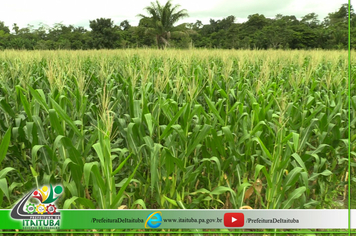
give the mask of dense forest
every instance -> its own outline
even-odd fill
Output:
[[[194,23],[185,23],[174,27],[175,31],[170,34],[169,43],[165,42],[165,46],[177,48],[202,48],[243,49],[266,49],[270,48],[293,49],[347,49],[348,41],[348,4],[343,4],[339,9],[331,13],[322,21],[318,20],[318,14],[310,13],[299,19],[292,15],[285,15],[279,14],[272,18],[267,18],[261,14],[249,15],[247,21],[243,23],[235,23],[235,16],[228,16],[219,21],[211,19],[209,24],[204,25],[198,20]],[[36,29],[32,24],[22,29],[13,23],[12,30],[0,20],[0,49],[25,49],[29,50],[40,49],[84,49],[98,49],[105,48],[109,49],[120,48],[153,47],[157,47],[158,38],[148,32],[152,27],[150,17],[142,17],[138,26],[133,26],[126,20],[117,25],[109,18],[101,18],[90,21],[90,30],[77,26],[58,23],[51,27],[40,23]],[[352,6],[350,11],[351,47],[356,49],[356,18]]]

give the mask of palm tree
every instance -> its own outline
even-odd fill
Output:
[[[185,17],[188,17],[187,11],[185,9],[181,10],[176,10],[181,6],[176,4],[173,8],[170,0],[163,6],[156,0],[156,3],[152,2],[150,6],[144,8],[150,16],[146,16],[142,14],[137,15],[147,22],[149,22],[148,26],[146,30],[146,34],[154,35],[159,49],[163,49],[169,44],[168,40],[172,37],[177,37],[185,35],[191,33],[186,27],[184,23],[178,26],[173,26],[176,22]]]

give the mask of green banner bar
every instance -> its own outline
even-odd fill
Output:
[[[77,230],[94,229],[190,229],[222,229],[227,228],[256,229],[281,228],[288,229],[311,229],[315,228],[334,229],[346,229],[348,216],[347,211],[342,209],[336,210],[229,210],[167,210],[163,209],[135,210],[126,209],[124,210],[98,210],[60,210],[51,214],[44,213],[42,214],[34,213],[29,215],[19,212],[18,216],[13,215],[24,219],[12,219],[10,210],[0,210],[0,229],[44,230],[60,230],[73,229]]]
[[[22,229],[22,221],[12,219],[10,216],[10,214],[11,210],[0,210],[0,229]]]
[[[198,225],[203,225],[205,226],[200,228],[224,228],[223,223],[223,213],[219,212],[219,216],[207,215],[203,218],[204,213],[200,211],[192,212],[181,211],[149,210],[60,210],[59,229],[146,229],[162,228],[166,229],[171,228],[194,228]],[[25,229],[29,230],[43,227],[39,229],[49,229],[50,223],[48,219],[44,219],[48,215],[39,216],[36,214],[33,219],[19,220],[15,220],[10,217],[10,210],[0,210],[0,217],[2,220],[0,224],[0,229]]]

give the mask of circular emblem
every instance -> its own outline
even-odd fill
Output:
[[[154,212],[148,215],[147,220],[146,218],[145,228],[147,228],[147,224],[150,228],[157,228],[161,225],[162,219],[162,213],[159,211],[155,212]]]
[[[44,214],[42,213],[46,212],[46,208],[45,205],[41,204],[37,205],[37,206],[36,210],[38,214]]]
[[[56,211],[57,208],[53,205],[51,204],[49,204],[46,208],[47,213],[53,215]]]
[[[33,214],[36,210],[36,208],[34,204],[31,203],[26,206],[26,210],[29,214]]]

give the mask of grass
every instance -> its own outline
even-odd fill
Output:
[[[90,208],[111,209],[125,205],[131,209],[229,209],[249,206],[255,209],[327,209],[347,208],[348,144],[348,91],[347,54],[342,51],[280,51],[168,50],[164,51],[139,49],[135,50],[65,51],[3,51],[0,58],[0,207],[9,209],[27,191],[42,184],[59,183],[64,186],[64,194],[59,201],[60,209],[75,209]],[[352,89],[351,104],[355,110],[356,96]],[[352,112],[351,127],[356,123]],[[351,141],[355,143],[354,128]]]

